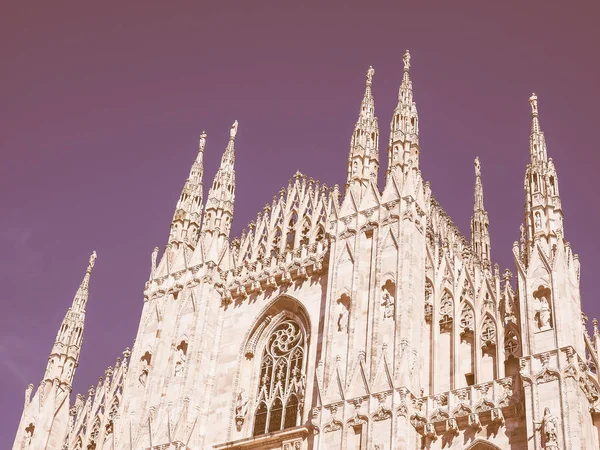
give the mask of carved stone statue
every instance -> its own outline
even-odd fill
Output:
[[[230,140],[234,140],[235,139],[237,134],[238,124],[237,120],[236,120],[231,127],[230,132]]]
[[[175,365],[175,369],[174,376],[177,377],[182,375],[186,360],[186,355],[183,349],[184,348],[178,348],[177,355],[177,360]]]
[[[139,380],[141,385],[145,387],[147,376],[148,378],[148,362],[146,359],[142,359],[142,369],[140,373]]]
[[[341,311],[338,317],[337,325],[338,327],[338,331],[341,332],[347,331],[348,325],[348,311],[345,305],[341,304]]]
[[[29,447],[31,444],[32,437],[32,433],[30,429],[28,428],[27,427],[25,434],[22,447],[25,448]]]
[[[235,417],[236,425],[239,432],[244,422],[247,414],[248,408],[248,398],[246,394],[244,389],[241,389],[237,396],[236,400],[235,411]]]
[[[386,289],[382,289],[382,299],[381,304],[384,309],[384,315],[383,313],[384,318],[394,318],[395,302],[394,298]]]
[[[546,330],[551,328],[551,314],[550,305],[547,296],[547,294],[543,294],[539,299],[540,307],[538,313],[538,325],[540,330]]]
[[[366,83],[369,87],[372,83],[372,80],[375,73],[375,71],[372,66],[370,66],[367,72],[367,83]]]
[[[544,411],[544,415],[541,422],[536,422],[536,425],[541,425],[542,437],[542,444],[544,449],[549,450],[558,450],[558,421],[556,417],[550,412],[550,408],[546,407]]]

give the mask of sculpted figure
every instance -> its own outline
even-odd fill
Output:
[[[344,305],[342,305],[342,309],[339,315],[337,324],[338,326],[338,331],[343,332],[347,330],[348,324],[348,311]]]
[[[381,304],[384,308],[384,318],[394,318],[395,301],[391,294],[385,289],[382,292],[382,299]]]
[[[177,377],[182,375],[186,360],[186,355],[182,348],[178,348],[178,352],[177,361],[175,367],[175,371],[174,376]]]
[[[25,437],[24,438],[22,447],[25,448],[29,447],[31,443],[32,437],[32,433],[30,429],[28,429],[30,428],[26,429]]]
[[[230,138],[231,140],[235,139],[235,138],[237,134],[238,124],[237,120],[236,120],[231,127],[230,132]]]
[[[248,398],[246,394],[244,389],[241,389],[237,397],[235,409],[236,419],[242,419],[246,417],[248,406]]]
[[[544,411],[544,415],[541,422],[536,422],[536,425],[541,425],[541,430],[543,434],[543,440],[542,444],[544,449],[549,450],[558,450],[558,421],[556,417],[550,412],[550,408],[546,407]]]
[[[551,314],[549,302],[545,294],[540,297],[540,308],[538,314],[538,325],[540,330],[546,330],[550,328]]]
[[[142,359],[142,369],[139,378],[140,384],[145,387],[147,377],[148,375],[148,363],[146,359]]]

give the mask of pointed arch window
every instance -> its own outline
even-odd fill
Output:
[[[268,338],[262,355],[260,378],[257,398],[258,406],[255,412],[253,435],[259,435],[297,426],[303,402],[305,385],[304,365],[305,357],[305,338],[303,330],[295,320],[287,319],[278,324]]]

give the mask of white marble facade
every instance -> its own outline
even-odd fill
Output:
[[[383,192],[378,188],[379,131],[371,88],[375,70],[368,70],[366,89],[352,137],[346,189],[331,188],[297,173],[237,239],[230,240],[235,191],[235,124],[204,206],[202,186],[205,133],[201,135],[198,155],[179,198],[165,249],[154,249],[150,277],[144,289],[144,306],[134,346],[124,354],[89,393],[71,398],[71,386],[81,346],[89,279],[96,258],[93,254],[84,279],[60,328],[41,385],[29,386],[13,449],[294,449],[412,450],[425,449],[599,449],[600,418],[598,375],[600,336],[595,322],[593,336],[588,335],[580,300],[578,259],[565,238],[556,169],[547,154],[535,94],[530,99],[532,111],[530,158],[525,177],[525,219],[519,241],[513,244],[515,274],[490,263],[489,220],[484,206],[479,159],[475,161],[475,203],[470,240],[464,237],[434,198],[419,169],[419,126],[410,73],[410,55],[406,52],[397,108],[392,117]]]

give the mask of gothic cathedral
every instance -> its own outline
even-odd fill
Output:
[[[143,293],[144,305],[135,341],[86,395],[70,396],[81,349],[90,276],[97,256],[93,253],[82,282],[60,327],[41,384],[28,386],[13,449],[115,450],[176,449],[199,450],[287,449],[408,450],[433,449],[590,450],[600,448],[600,387],[598,377],[600,335],[596,320],[590,337],[581,308],[578,257],[566,241],[556,168],[548,156],[535,94],[531,96],[530,161],[525,170],[525,208],[520,240],[513,244],[514,274],[491,263],[489,220],[484,204],[480,162],[475,160],[475,200],[469,240],[464,237],[433,196],[420,171],[419,121],[410,74],[410,54],[406,52],[397,106],[392,115],[383,192],[378,188],[379,130],[372,92],[374,69],[368,69],[365,93],[351,139],[345,188],[329,187],[297,173],[236,239],[229,239],[235,201],[235,141],[239,124],[233,123],[217,174],[203,203],[203,156],[207,134],[200,137],[198,154],[179,197],[164,250],[154,249],[149,279]]]

